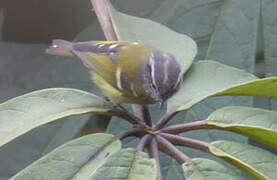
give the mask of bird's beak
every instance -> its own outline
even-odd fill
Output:
[[[159,108],[162,109],[164,105],[164,102],[166,101],[162,100],[159,102]]]

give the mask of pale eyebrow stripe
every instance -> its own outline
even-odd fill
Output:
[[[155,78],[155,65],[154,67],[155,63],[153,58],[153,54],[150,55],[150,60],[151,74],[152,83],[155,85],[156,88],[157,86]]]
[[[177,87],[182,78],[182,74],[180,70],[178,78],[173,88],[174,89]]]
[[[164,67],[163,65],[164,69],[164,75],[163,84],[166,85],[169,78],[168,70],[169,60],[168,59],[164,59],[166,60],[164,63]]]
[[[121,82],[121,70],[122,69],[118,68],[116,70],[116,81],[117,87],[121,90],[123,90]]]

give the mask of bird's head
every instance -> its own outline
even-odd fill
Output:
[[[160,51],[155,51],[150,53],[146,60],[142,69],[144,85],[144,87],[146,91],[155,101],[160,103],[161,107],[165,101],[175,93],[178,89],[182,80],[182,77],[181,68],[175,57],[171,54]]]

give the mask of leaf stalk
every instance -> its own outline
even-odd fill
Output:
[[[202,129],[208,129],[212,128],[208,125],[208,120],[202,120],[200,121],[196,121],[188,123],[181,124],[175,125],[174,125],[161,129],[160,132],[168,133],[173,134],[177,134],[193,130]]]
[[[188,161],[190,161],[190,158],[178,149],[170,142],[161,136],[158,135],[156,136],[155,137],[158,143],[160,149],[171,156],[175,159],[180,163],[182,164]]]

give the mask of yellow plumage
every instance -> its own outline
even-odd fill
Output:
[[[95,83],[103,92],[109,99],[116,103],[120,103],[125,102],[125,103],[146,104],[155,103],[155,101],[144,89],[142,82],[142,78],[139,74],[142,65],[144,60],[146,60],[146,56],[156,48],[147,45],[143,45],[136,43],[129,42],[109,41],[105,41],[76,43],[72,43],[67,41],[61,40],[55,40],[52,45],[47,51],[47,53],[56,55],[69,56],[78,56],[82,61],[91,71],[92,79]],[[110,47],[122,46],[120,51],[113,53],[101,53],[100,50],[106,45],[112,45],[108,48],[113,49]],[[93,50],[98,48],[100,52],[93,52]],[[87,49],[91,48],[92,50],[90,51],[83,50],[87,48]],[[115,56],[115,59],[112,59],[111,54]]]

